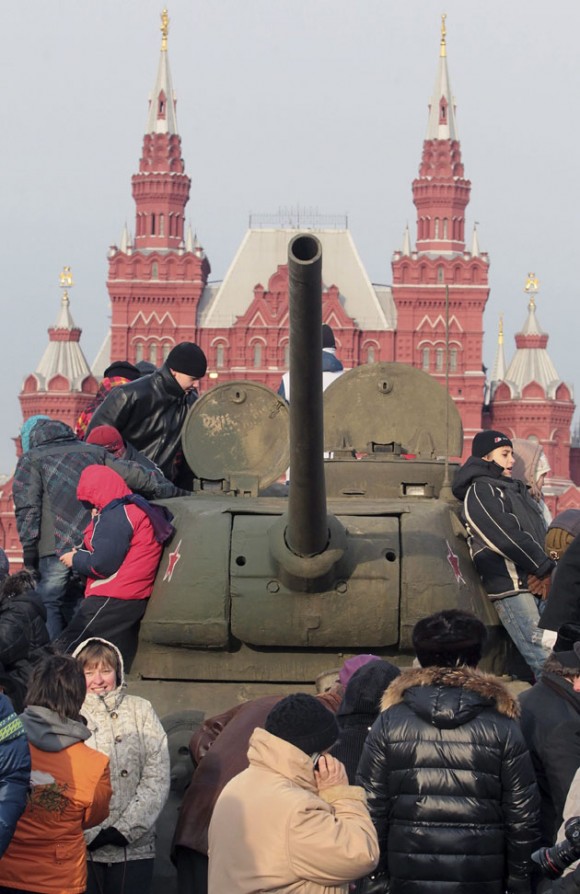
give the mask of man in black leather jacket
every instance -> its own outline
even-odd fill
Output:
[[[125,440],[155,463],[167,478],[182,487],[191,488],[191,475],[180,449],[181,430],[191,405],[197,397],[194,383],[205,375],[207,364],[205,354],[199,346],[190,342],[182,342],[172,349],[161,369],[127,384],[115,387],[94,413],[87,430],[87,436],[96,426],[110,425],[116,428]]]
[[[413,630],[413,644],[422,668],[405,670],[391,683],[382,699],[382,710],[366,740],[356,778],[366,789],[369,810],[378,834],[381,854],[377,872],[383,873],[389,894],[504,894],[530,894],[531,854],[538,841],[539,799],[532,764],[517,722],[518,704],[497,677],[476,670],[486,635],[484,624],[468,613],[450,609],[421,620]]]

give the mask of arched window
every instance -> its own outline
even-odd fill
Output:
[[[439,219],[437,216],[434,221],[434,237],[435,239],[439,238]]]
[[[156,343],[151,343],[149,347],[149,361],[157,367],[157,347],[158,347]]]
[[[444,369],[444,349],[438,346],[435,353],[435,368],[436,372],[442,372]]]
[[[153,261],[152,266],[151,273],[151,277],[154,281],[158,279],[158,263]]]
[[[151,235],[155,235],[155,227],[156,223],[155,219],[155,215],[153,212],[151,215]]]
[[[224,345],[221,343],[216,346],[216,368],[223,368],[225,364],[225,356]]]
[[[286,342],[284,346],[284,366],[287,370],[289,368],[290,360],[290,346],[289,342]]]
[[[373,364],[375,361],[375,347],[371,345],[367,347],[366,354],[366,364]]]
[[[448,219],[444,217],[443,222],[443,239],[447,239],[448,237]]]
[[[430,351],[429,347],[424,347],[421,352],[422,358],[422,369],[426,371],[430,370]]]
[[[165,234],[165,219],[163,214],[159,214],[159,236],[163,237]]]
[[[253,346],[253,367],[256,369],[261,368],[262,364],[262,343],[255,343]]]
[[[163,344],[162,352],[163,360],[165,361],[171,349],[171,345],[168,341]]]
[[[458,350],[456,347],[451,347],[449,353],[449,372],[454,374],[457,370],[457,366]]]
[[[444,270],[442,266],[437,267],[437,282],[439,283],[443,283],[444,281]]]
[[[135,362],[139,362],[143,360],[143,343],[141,342],[137,342],[135,348]]]

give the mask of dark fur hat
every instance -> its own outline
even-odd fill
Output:
[[[141,374],[137,367],[127,361],[115,361],[106,368],[103,374],[105,378],[122,377],[130,381],[134,381],[139,378]]]
[[[423,619],[416,624],[413,631],[413,646],[422,667],[436,666],[445,667],[453,667],[464,664],[473,667],[477,665],[481,657],[487,634],[484,624],[472,614],[455,609],[436,613]]]

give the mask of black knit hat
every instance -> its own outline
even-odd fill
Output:
[[[127,361],[115,361],[106,368],[103,374],[104,378],[119,377],[123,377],[131,381],[138,379],[141,375],[140,371],[131,363]]]
[[[496,449],[504,446],[513,447],[512,442],[508,436],[501,432],[496,430],[486,430],[479,433],[473,438],[471,456],[482,458]]]
[[[487,635],[485,625],[472,614],[455,609],[451,609],[434,614],[418,622],[413,629],[412,640],[417,656],[422,667],[435,666],[452,667],[464,664],[475,667],[480,660]]]
[[[157,370],[156,365],[149,361],[142,360],[135,364],[141,376],[149,375]]]
[[[374,719],[380,711],[381,698],[388,687],[400,674],[400,669],[387,661],[377,658],[356,670],[347,685],[337,716],[341,725],[340,718],[347,715],[362,715]]]
[[[266,731],[288,742],[308,754],[320,753],[329,749],[339,737],[339,729],[335,716],[316,697],[303,693],[298,693],[286,697],[276,704],[269,713],[265,722]]]
[[[189,342],[181,342],[171,349],[167,357],[166,362],[167,367],[172,370],[192,377],[198,379],[204,377],[207,367],[207,359],[202,349],[196,344]]]
[[[322,348],[335,348],[336,344],[332,328],[327,324],[322,324]]]

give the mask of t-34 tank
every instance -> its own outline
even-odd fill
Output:
[[[506,641],[471,563],[457,504],[450,495],[447,478],[457,467],[443,458],[462,454],[462,430],[459,415],[448,393],[429,375],[402,364],[380,363],[347,371],[322,393],[321,302],[321,245],[309,234],[296,236],[289,244],[291,406],[264,386],[239,381],[216,387],[197,400],[184,427],[183,449],[199,480],[195,496],[167,501],[175,516],[176,534],[163,556],[153,594],[142,625],[133,676],[161,712],[197,708],[215,714],[242,698],[309,687],[320,672],[339,665],[349,654],[372,652],[410,664],[412,629],[417,620],[437,610],[456,607],[473,611],[486,623],[491,633],[486,667],[501,671]],[[289,488],[275,484],[289,464],[292,473]]]

